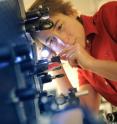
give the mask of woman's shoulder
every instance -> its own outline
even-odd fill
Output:
[[[115,8],[117,11],[117,1],[109,1],[111,2],[107,2],[102,5],[99,10],[105,9],[109,10],[107,9]]]

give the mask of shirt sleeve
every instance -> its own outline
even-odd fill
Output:
[[[88,82],[85,77],[84,74],[84,70],[80,68],[78,68],[78,74],[79,86],[81,86],[87,84],[88,84]]]
[[[117,42],[117,1],[112,1],[114,2],[109,2],[103,5],[100,9],[103,22],[104,25],[106,30],[109,34],[113,40]]]

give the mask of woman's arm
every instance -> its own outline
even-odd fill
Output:
[[[100,102],[100,98],[99,95],[88,82],[85,81],[85,83],[83,85],[79,87],[79,91],[78,92],[82,91],[86,91],[86,90],[88,91],[88,95],[82,96],[80,96],[80,101],[81,105],[85,106],[83,107],[88,107],[93,113],[98,114],[99,106]],[[66,75],[62,78],[56,79],[55,81],[58,94],[62,94],[61,93],[65,95],[68,95],[68,91],[71,87],[72,88],[71,82],[69,80],[66,74],[66,73],[63,68],[62,69],[55,72],[54,70],[54,72],[55,76],[57,74],[64,74]]]
[[[97,115],[99,111],[100,100],[100,96],[99,95],[90,84],[85,84],[81,86],[80,85],[80,89],[79,87],[80,91],[83,91],[88,90],[88,95],[80,96],[80,101],[81,105],[82,105],[89,108],[93,113]]]
[[[88,69],[97,74],[101,76],[110,80],[117,81],[117,62],[116,61],[102,60],[93,59],[91,62],[91,64],[90,62],[88,66],[87,67]]]
[[[84,69],[91,71],[94,73],[110,80],[117,81],[117,63],[116,61],[102,60],[97,59],[93,57],[87,52],[85,48],[84,48],[79,44],[78,43],[76,44],[75,45],[65,49],[60,53],[61,58],[67,60],[69,61],[67,62],[69,62],[71,66],[76,67],[79,65]]]

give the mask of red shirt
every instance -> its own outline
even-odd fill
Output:
[[[117,61],[117,2],[115,1],[116,2],[111,2],[107,3],[101,7],[99,11],[92,17],[86,16],[81,16],[83,24],[85,29],[86,37],[89,41],[88,47],[91,55],[97,59],[104,60],[108,60]],[[78,71],[79,77],[79,81],[80,85],[84,85],[87,82],[98,92],[106,99],[112,104],[117,106],[117,82],[106,79],[91,72],[83,70],[84,69],[79,68]]]

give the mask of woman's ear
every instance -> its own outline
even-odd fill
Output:
[[[73,12],[70,16],[71,16],[75,18],[77,18],[79,16],[80,18],[80,16],[75,8]]]

